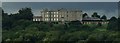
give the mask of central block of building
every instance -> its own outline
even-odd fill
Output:
[[[59,21],[65,22],[64,21],[66,22],[67,21],[76,21],[77,20],[82,21],[82,14],[83,14],[81,10],[75,9],[68,9],[63,8],[59,9],[52,9],[54,10],[50,9],[42,9],[41,13],[42,19],[42,21],[56,21],[54,22]]]

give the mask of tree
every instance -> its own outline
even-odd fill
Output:
[[[73,32],[73,31],[77,30],[77,31],[82,29],[81,26],[82,28],[82,23],[81,22],[77,20],[78,21],[72,21],[68,23],[70,25],[68,27],[69,31]]]
[[[20,15],[19,16],[23,19],[25,19],[32,20],[33,16],[33,12],[32,14],[31,8],[23,8],[18,11]]]
[[[21,28],[26,29],[24,28],[32,24],[32,21],[21,19],[22,20],[15,21],[12,25],[13,28],[17,26],[21,26]]]
[[[97,24],[98,28],[99,27],[103,25],[100,23]]]
[[[14,14],[11,14],[9,15],[12,21],[17,21],[22,19],[27,20],[32,20],[33,19],[33,15],[31,9],[32,8],[23,8],[19,10],[18,13]]]
[[[61,34],[64,34],[62,32],[58,31],[48,31],[50,32],[46,32],[46,37],[45,35],[44,41],[59,41]]]
[[[11,21],[10,17],[6,12],[5,14],[3,9],[2,11],[2,29],[6,29],[9,30],[10,29],[13,22],[14,21]]]
[[[116,17],[111,17],[109,23],[108,24],[108,28],[106,29],[111,30],[118,30],[118,22]]]
[[[94,43],[98,43],[99,42],[99,43],[102,43],[105,42],[106,38],[108,37],[109,34],[108,34],[109,32],[106,31],[94,31],[88,36],[87,43],[93,43],[94,42]],[[107,42],[107,41],[106,42]]]
[[[120,16],[118,19],[118,30],[120,30]]]
[[[101,19],[106,20],[107,18],[104,14],[101,18]]]
[[[110,21],[116,21],[117,19],[117,18],[113,16],[113,17],[110,18]]]
[[[83,16],[83,18],[89,15],[86,13],[84,13]]]
[[[79,41],[83,41],[81,40],[85,41],[88,37],[88,35],[91,33],[87,31],[76,31],[74,32],[67,32],[60,37],[61,42],[62,41],[66,41],[74,43]]]
[[[95,17],[100,18],[100,17],[97,12],[94,12],[92,16],[90,17]]]

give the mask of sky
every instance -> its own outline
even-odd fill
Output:
[[[117,18],[118,14],[118,7],[117,2],[3,2],[2,5],[2,7],[6,13],[11,14],[9,13],[13,13],[13,14],[18,12],[18,10],[22,8],[29,7],[31,8],[33,13],[35,16],[39,16],[40,14],[40,10],[43,8],[55,9],[62,8],[74,9],[75,8],[83,11],[83,13],[87,13],[89,16],[93,14],[93,12],[97,12],[99,14],[97,15],[103,16],[101,15],[105,15],[109,18],[113,16],[116,16]]]
[[[82,4],[82,5],[78,3],[74,5],[75,4],[65,4],[65,5],[61,3],[62,4],[56,5],[58,4],[54,5],[45,3],[46,4],[42,3],[37,3],[39,4],[31,3],[26,3],[28,4],[24,3],[5,3],[3,2],[116,2],[120,1],[120,0],[0,0],[0,7],[1,7],[6,11],[4,12],[11,13],[15,13],[19,10],[18,9],[25,7],[30,7],[34,10],[31,11],[36,15],[39,15],[39,11],[41,11],[39,9],[43,7],[45,7],[49,8],[50,7],[55,8],[53,7],[57,8],[57,6],[61,6],[59,7],[63,6],[61,7],[67,6],[64,8],[70,8],[68,7],[76,8],[76,7],[81,9],[85,12],[86,12],[90,15],[94,12],[98,12],[100,16],[101,15],[105,15],[103,14],[107,15],[108,19],[109,18],[112,16],[116,16],[117,18],[118,12],[116,3],[100,3],[102,4],[92,3],[94,4],[90,3]],[[2,4],[1,2],[2,2],[4,3]],[[1,40],[1,36],[0,38]]]
[[[0,0],[3,2],[116,2],[120,1],[120,0]]]
[[[2,2],[0,0],[0,7],[2,7]]]

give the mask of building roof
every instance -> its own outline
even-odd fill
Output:
[[[95,17],[85,17],[81,20],[84,21],[94,21],[92,22],[101,21],[110,21],[108,20],[103,20],[99,18]]]
[[[84,17],[83,20],[100,20],[100,18],[94,17]]]
[[[69,9],[65,8],[53,9],[44,8],[44,9],[41,10],[44,11],[54,11],[52,12],[59,11],[71,11],[82,12],[82,10],[76,9]]]

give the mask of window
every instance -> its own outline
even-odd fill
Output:
[[[56,13],[55,11],[54,14]]]
[[[58,15],[55,16],[58,17]]]
[[[46,22],[46,19],[45,20]]]
[[[39,20],[40,22],[40,19]]]
[[[49,21],[48,17],[47,20],[48,21]]]
[[[50,16],[53,17],[53,15]]]
[[[53,18],[51,18],[51,21],[53,21]]]
[[[35,21],[35,19],[32,20]]]
[[[56,20],[58,21],[58,17]]]
[[[61,20],[64,21],[64,19]]]
[[[54,17],[56,16],[55,14]]]
[[[48,17],[48,15],[45,15],[45,17]]]
[[[54,12],[51,12],[52,15]]]
[[[45,21],[48,21],[48,18],[45,18]]]
[[[67,16],[68,18],[68,15]]]
[[[59,13],[57,12],[56,12],[57,14]]]
[[[49,13],[48,11],[47,13]]]
[[[58,14],[58,12],[54,12],[54,14]]]
[[[38,19],[35,20],[38,21]]]
[[[55,21],[56,21],[55,17],[54,20]]]
[[[58,17],[58,15],[54,15],[54,17]]]

